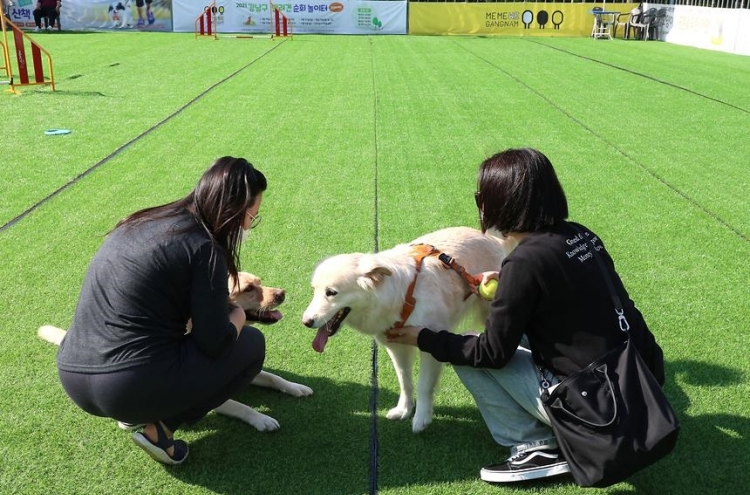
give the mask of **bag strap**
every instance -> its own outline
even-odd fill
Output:
[[[619,326],[621,331],[628,333],[630,326],[625,316],[623,307],[614,287],[609,271],[600,256],[595,246],[587,240],[587,232],[575,224],[570,223],[571,227],[577,232],[582,242],[595,260],[604,280],[613,302],[615,312],[617,315]],[[544,367],[535,359],[536,367],[540,376],[540,386],[546,392],[551,385],[544,373]]]
[[[556,404],[555,405],[559,410],[568,416],[592,428],[605,428],[612,425],[616,420],[618,416],[618,406],[616,396],[613,385],[607,370],[607,364],[604,363],[592,369],[604,377],[603,378],[606,383],[609,397],[612,403],[612,417],[608,421],[601,423],[594,423],[578,416],[575,412],[571,411],[566,408],[566,402],[563,400]]]
[[[624,310],[621,302],[615,290],[609,271],[600,256],[596,247],[586,239],[588,233],[581,228],[574,224],[570,224],[579,234],[584,245],[586,245],[588,251],[592,253],[592,257],[595,259],[604,279],[613,302],[618,319],[618,321],[620,328],[623,332],[628,332],[630,328],[629,324],[624,314]]]

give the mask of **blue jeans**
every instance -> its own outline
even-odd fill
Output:
[[[531,351],[524,347],[518,347],[514,355],[504,368],[498,369],[477,368],[466,366],[454,366],[455,371],[464,385],[473,396],[479,410],[494,440],[500,445],[511,448],[511,455],[541,448],[557,448],[557,443],[550,425],[549,419],[541,402],[540,376],[532,358]],[[553,386],[558,380],[548,372],[544,373]]]

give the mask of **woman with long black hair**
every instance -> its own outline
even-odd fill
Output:
[[[182,424],[195,422],[245,388],[261,370],[265,355],[265,341],[260,331],[246,324],[244,310],[228,303],[228,276],[237,277],[241,242],[247,231],[259,224],[262,196],[267,187],[266,177],[243,158],[225,157],[216,160],[186,197],[170,203],[137,211],[117,224],[94,257],[85,277],[71,328],[63,340],[57,358],[60,380],[69,397],[89,414],[116,419],[122,428],[135,430],[132,440],[153,458],[166,464],[179,464],[188,457],[188,444],[172,436]]]

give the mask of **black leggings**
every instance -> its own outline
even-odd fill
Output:
[[[185,339],[172,358],[115,372],[95,374],[81,373],[59,370],[60,379],[64,389],[75,404],[92,415],[107,417],[132,424],[151,423],[162,421],[168,429],[174,432],[184,423],[192,423],[202,418],[212,410],[233,397],[247,386],[261,370],[265,355],[265,342],[262,333],[254,327],[245,326],[233,346],[217,359],[212,360],[196,348],[191,338]]]
[[[43,7],[35,9],[32,13],[37,27],[41,27],[41,21],[43,18],[48,20],[45,22],[51,27],[54,25],[55,21],[58,17],[58,13],[55,7]]]

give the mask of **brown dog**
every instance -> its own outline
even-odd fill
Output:
[[[241,307],[245,310],[247,321],[271,324],[278,322],[282,317],[281,313],[276,309],[285,299],[285,291],[281,289],[262,286],[260,278],[247,272],[239,272],[237,284],[230,277],[229,284],[229,302]]]
[[[285,292],[281,289],[261,286],[261,280],[256,276],[246,272],[239,272],[237,284],[231,278],[228,283],[230,304],[238,305],[244,309],[248,321],[269,324],[277,323],[282,317],[281,312],[276,309],[285,299]],[[233,400],[229,400],[214,410],[215,412],[242,420],[260,431],[273,431],[278,430],[280,426],[276,419],[258,412],[249,406]],[[262,370],[251,383],[255,385],[275,389],[287,394],[298,397],[309,396],[314,392],[306,386],[286,380],[274,374]],[[54,344],[59,345],[65,335],[66,331],[55,326],[45,325],[38,329],[38,337]]]

